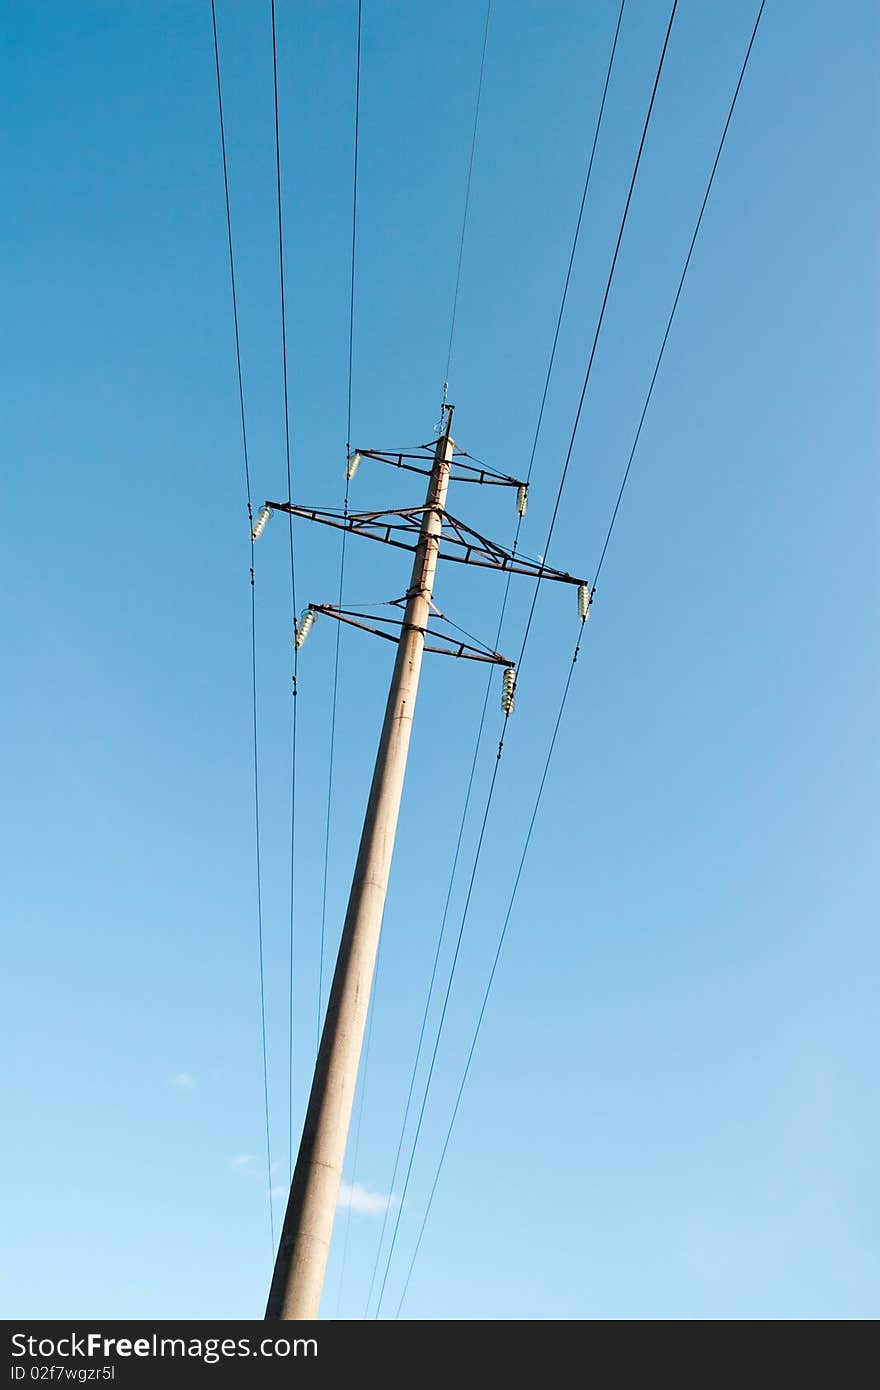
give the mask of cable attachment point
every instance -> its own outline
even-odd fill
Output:
[[[263,505],[253,525],[251,532],[251,539],[255,542],[259,539],[263,532],[271,515],[271,510],[268,505]]]
[[[504,669],[501,702],[501,707],[505,715],[512,714],[514,707],[514,697],[517,677],[515,667],[509,666]]]
[[[354,477],[362,461],[362,456],[361,452],[357,450],[349,454],[347,464],[345,475],[347,481],[351,481]]]
[[[578,612],[582,622],[585,622],[588,618],[592,600],[592,591],[588,583],[583,583],[578,586]]]
[[[297,651],[303,646],[314,624],[316,616],[315,611],[308,607],[301,616],[298,623],[295,623],[294,647]]]
[[[443,388],[438,429],[438,434],[442,435],[444,429],[445,417],[448,399],[448,381],[444,381]]]

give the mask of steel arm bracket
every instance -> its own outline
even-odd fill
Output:
[[[308,607],[312,612],[333,618],[395,643],[399,641],[399,633],[407,626],[403,620],[381,617],[368,621],[366,615],[332,605],[311,603]],[[425,637],[437,639],[443,646],[426,640],[424,650],[458,658],[463,658],[496,665],[508,666],[512,664],[509,659],[487,647],[481,647],[453,638],[431,627],[419,628]],[[396,629],[388,632],[385,627]]]
[[[420,507],[380,511],[349,513],[329,509],[309,508],[289,503],[267,501],[270,509],[318,522],[396,547],[414,552],[417,548],[422,516],[428,510],[439,511],[444,528],[440,540],[439,559],[500,571],[560,582],[575,586],[588,585],[588,581],[558,570],[542,562],[529,559],[488,539],[443,509]]]
[[[501,473],[484,464],[464,462],[470,455],[463,455],[463,451],[456,451],[450,476],[450,481],[519,488],[527,486],[522,480]],[[423,451],[409,452],[362,449],[355,450],[360,457],[382,462],[394,467],[430,477],[435,445],[429,445]]]

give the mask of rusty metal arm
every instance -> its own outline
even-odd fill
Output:
[[[458,658],[463,658],[493,664],[508,666],[512,664],[509,659],[488,648],[481,648],[457,639],[453,639],[431,627],[417,629],[426,637],[433,637],[447,644],[440,646],[425,641],[425,650]],[[386,631],[374,624],[383,623],[399,631],[406,627],[405,621],[382,617],[375,619],[373,623],[366,621],[364,615],[332,605],[311,603],[308,607],[312,612],[337,619],[371,634],[379,636],[397,644],[399,637],[393,632]]]
[[[588,581],[513,552],[483,536],[443,509],[442,516],[445,529],[440,544],[439,559],[564,583],[575,586],[588,585]],[[271,509],[318,522],[396,547],[415,552],[418,542],[401,539],[402,535],[417,535],[424,511],[437,509],[416,508],[344,514],[323,509],[307,508],[292,504],[270,501],[265,504]]]
[[[496,471],[485,465],[478,465],[464,462],[460,457],[456,457],[450,477],[450,482],[463,482],[518,488],[526,486],[523,481]],[[388,452],[359,448],[356,452],[363,458],[379,461],[400,469],[430,476],[432,459],[432,454],[426,453]]]

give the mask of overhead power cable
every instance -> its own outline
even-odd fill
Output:
[[[347,518],[349,509],[350,471],[348,465],[351,448],[352,397],[356,263],[361,56],[362,34],[362,0],[358,0],[355,78],[351,234],[349,296],[347,405],[346,424],[346,460],[343,516]],[[326,803],[319,958],[317,1036],[316,1047],[320,1045],[323,1010],[323,975],[327,913],[336,727],[338,698],[342,623],[336,625],[329,742],[328,782]],[[345,569],[347,529],[342,529],[337,606],[342,607]]]
[[[358,0],[355,75],[350,276],[349,283],[348,362],[346,429],[346,460],[343,516],[348,517],[350,476],[348,461],[351,451],[353,360],[358,182],[362,24],[362,0]],[[328,890],[334,757],[342,623],[336,623],[336,630],[330,724],[330,740],[323,868],[318,1001],[318,1043],[319,1047],[322,1017],[323,969]],[[371,998],[352,1171],[354,1183],[357,1173],[361,1130],[373,1028],[374,1002]],[[351,1221],[351,1206],[350,1202],[346,1211],[344,1243],[337,1300],[337,1318],[341,1305],[346,1270]],[[342,530],[337,607],[342,608],[347,530]],[[374,997],[378,982],[379,962],[373,988]]]
[[[614,33],[589,159],[564,282],[562,295],[554,333],[530,455],[526,480],[530,480],[542,425],[547,398],[577,249],[606,101],[626,0],[621,0]]]
[[[256,632],[253,515],[252,496],[245,410],[229,184],[218,33],[215,0],[211,0],[211,7],[221,152],[224,184],[227,237],[242,444],[251,553],[250,560],[250,597],[252,724],[254,809],[260,1016],[268,1207],[272,1257],[275,1251],[274,1222],[271,1191],[272,1177],[268,1085],[268,1070],[263,933],[257,695],[256,664]]]
[[[485,805],[472,871],[469,882],[453,958],[419,1111],[415,1133],[402,1190],[397,1208],[397,1213],[376,1306],[374,1317],[378,1319],[399,1230],[400,1223],[433,1076],[456,969],[463,939],[482,846],[494,796],[503,745],[503,735],[498,750]],[[505,713],[505,726],[509,715]]]
[[[406,1131],[437,973],[471,800],[484,732],[489,700],[494,681],[494,673],[490,671],[486,684],[465,791],[464,799],[430,975],[414,1060],[412,1066],[391,1179],[387,1187],[388,1194],[366,1304],[367,1310],[371,1302]],[[531,479],[568,294],[615,57],[625,4],[625,0],[621,1],[614,32],[569,255],[525,480],[527,487]],[[511,577],[509,571],[505,578],[494,648],[499,649],[510,591]],[[511,552],[516,555],[523,519],[521,514],[517,521]]]
[[[520,882],[571,686],[583,631],[583,620],[567,675],[543,770],[491,968],[452,1112],[433,1179],[427,1204],[396,1312],[398,1318],[408,1289],[446,1157],[495,977],[499,960],[518,892]],[[719,142],[657,357],[595,574],[597,579],[602,566],[638,445],[706,208],[765,6],[762,0],[754,24]]]
[[[458,252],[447,355],[444,377],[444,392],[449,381],[460,288],[464,248],[467,226],[482,93],[492,0],[487,0],[479,74],[476,96],[474,118],[465,189],[465,195]]]
[[[546,539],[542,553],[546,561],[556,523],[596,353],[634,190],[676,13],[678,0],[673,0],[669,19],[635,161],[591,348],[589,355],[583,384],[571,432]],[[520,671],[534,616],[541,581],[539,576],[534,590],[516,666]]]
[[[382,939],[380,939],[377,955],[376,972],[369,1006],[367,1031],[361,1080],[352,1169],[352,1187],[356,1185],[364,1110],[375,1015],[375,1007],[382,962]],[[352,1202],[348,1201],[347,1208],[339,1284],[338,1288],[336,1316],[339,1320],[345,1279],[350,1235]]]
[[[434,1198],[476,1046],[510,918],[550,767],[550,763],[560,729],[580,647],[580,635],[567,675],[536,797],[515,877],[511,895],[494,956],[487,984],[456,1097],[451,1118],[432,1183],[428,1201],[395,1315],[399,1318]]]
[[[293,1095],[295,875],[296,815],[298,655],[297,647],[293,645],[293,662],[291,717],[291,754],[289,923],[288,1087],[288,1143],[289,1171],[293,1166]],[[287,495],[288,502],[292,502],[290,412],[289,401],[282,198],[277,46],[275,0],[271,0],[273,87],[280,301],[280,317]],[[297,610],[293,526],[293,516],[288,514],[289,557],[293,627],[297,622]]]
[[[668,24],[656,71],[646,115],[625,203],[588,362],[585,378],[567,455],[563,468],[547,540],[543,552],[545,560],[555,524],[582,408],[608,301],[637,176],[640,165],[677,7],[678,0],[673,0]],[[445,1005],[438,1026],[431,1067],[427,1079],[418,1121],[413,1139],[404,1190],[405,1194],[421,1130],[421,1126],[433,1073],[433,1061],[436,1057],[445,1018]],[[401,1218],[402,1202],[401,1198],[386,1264],[376,1312],[377,1317],[387,1279]],[[541,581],[539,577],[536,586],[516,667],[520,671]],[[470,884],[472,890],[479,862],[483,840],[482,832],[476,849]],[[450,971],[446,994],[447,1002],[457,966],[459,952],[457,948]],[[484,830],[495,782],[494,775],[483,821]],[[619,15],[613,43],[613,50],[616,46],[622,15]],[[606,93],[611,64],[609,62],[609,73],[606,79]],[[504,733],[502,729],[500,749],[503,744]],[[600,112],[604,109],[604,92]],[[507,714],[503,722],[506,729]],[[461,939],[461,930],[459,936],[459,946]]]
[[[597,584],[604,562],[643,427],[672,325],[689,267],[727,135],[764,9],[765,0],[762,0],[758,12],[729,109],[692,236],[645,400],[632,446],[620,486],[593,579],[593,588]]]

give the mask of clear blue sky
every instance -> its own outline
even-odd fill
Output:
[[[416,1317],[847,1317],[879,1314],[877,1182],[876,602],[876,6],[769,0],[605,569],[495,991],[404,1314]],[[5,458],[3,879],[6,1041],[2,1305],[6,1316],[260,1316],[270,1275],[258,1003],[251,783],[248,556],[208,0],[8,5],[0,77],[5,96],[3,449]],[[451,388],[459,443],[505,471],[524,468],[616,12],[616,2],[497,0],[493,8]],[[353,441],[377,448],[428,439],[438,414],[484,6],[365,0]],[[592,573],[757,3],[681,0],[553,546],[555,562]],[[278,4],[295,496],[318,505],[341,502],[345,431],[354,3]],[[427,662],[386,919],[356,1182],[385,1193],[485,678],[481,667]],[[498,931],[577,625],[571,592],[545,592],[522,678],[386,1305],[393,1312]],[[255,497],[284,496],[269,5],[218,0]],[[546,529],[668,10],[659,0],[629,0],[522,541],[536,553]],[[258,624],[273,1185],[285,1186],[290,616],[284,524],[273,521],[258,549]],[[333,628],[322,622],[302,654],[294,1097],[297,1129],[313,1057]],[[391,658],[385,643],[344,635],[327,950],[338,938]],[[340,1213],[324,1314],[361,1317],[380,1224],[356,1210],[342,1285]],[[437,599],[452,617],[492,640],[500,583],[448,566]],[[351,543],[348,599],[390,598],[403,591],[407,557]],[[333,599],[339,548],[330,532],[304,526],[296,536],[302,599]],[[508,494],[463,488],[452,508],[509,542],[515,519]],[[418,501],[419,481],[364,465],[351,494],[362,507]],[[531,588],[522,581],[505,636],[515,649]],[[480,799],[495,755],[489,738],[479,766]]]

